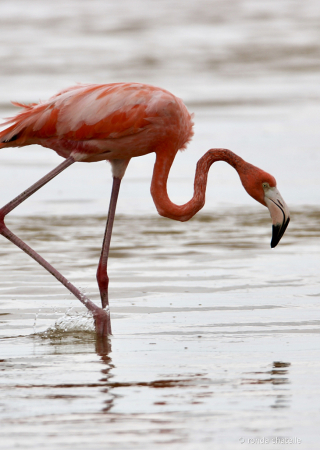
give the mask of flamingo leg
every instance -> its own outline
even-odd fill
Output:
[[[113,225],[115,216],[115,212],[121,183],[121,178],[113,177],[113,183],[109,207],[108,217],[107,221],[100,259],[97,271],[97,279],[100,292],[101,300],[103,308],[107,308],[109,304],[108,297],[108,292],[109,278],[107,272],[107,267],[110,245]]]
[[[35,251],[8,229],[4,222],[5,216],[25,200],[65,169],[75,162],[74,158],[71,156],[29,188],[0,209],[0,233],[6,238],[21,249],[35,260],[58,280],[86,306],[92,313],[95,320],[97,335],[106,336],[111,333],[110,318],[110,314],[108,310],[103,310],[96,305],[83,294],[73,285],[58,271]]]

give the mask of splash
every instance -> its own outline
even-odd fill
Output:
[[[57,334],[84,332],[89,332],[91,333],[95,331],[93,317],[91,313],[87,312],[77,313],[73,311],[69,311],[56,320],[55,324],[47,329],[45,333],[47,336]]]

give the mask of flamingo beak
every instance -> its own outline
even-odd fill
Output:
[[[267,206],[269,210],[273,225],[272,226],[272,233],[271,248],[276,247],[279,242],[284,234],[288,225],[290,221],[290,213],[288,207],[284,201],[281,195],[276,187],[272,187],[265,191],[265,195],[264,199]]]

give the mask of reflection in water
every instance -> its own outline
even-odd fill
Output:
[[[291,365],[291,363],[285,362],[275,361],[272,365],[272,369],[264,372],[252,372],[252,374],[259,376],[256,378],[246,378],[242,380],[242,384],[259,385],[271,385],[275,390],[277,386],[286,385],[290,383],[289,378],[284,375],[288,375],[288,369]],[[283,387],[278,395],[276,392],[274,403],[271,407],[274,408],[285,408],[289,407],[289,402],[292,395],[291,391],[286,390],[285,392]]]
[[[252,372],[255,374],[262,374],[271,375],[271,377],[266,378],[253,379],[251,380],[247,379],[243,382],[245,383],[252,384],[269,384],[269,383],[274,385],[285,384],[289,383],[288,379],[289,378],[282,376],[287,374],[289,370],[279,369],[279,367],[289,367],[291,363],[275,362],[273,364],[273,369],[269,371],[263,372]]]
[[[276,384],[288,384],[290,379],[283,376],[289,373],[288,372],[287,368],[291,366],[291,363],[289,363],[277,361],[273,363],[273,369],[270,373],[275,376],[275,377],[278,381],[281,380],[281,382],[279,383],[273,383]],[[290,406],[289,403],[292,396],[292,395],[291,391],[287,394],[278,394],[276,395],[274,405],[270,406],[273,408],[286,408]]]
[[[110,381],[113,376],[110,372],[115,367],[112,363],[112,358],[111,360],[110,354],[112,351],[111,342],[111,338],[96,338],[95,348],[98,356],[99,356],[104,367],[101,371],[103,376],[99,381],[105,386],[109,386]],[[104,412],[109,412],[112,408],[114,404],[116,397],[115,393],[110,390],[109,387],[101,389],[101,392],[109,394],[109,398],[106,400],[104,400],[104,406],[102,410]]]
[[[104,363],[110,363],[111,359],[109,355],[112,351],[111,342],[111,338],[96,338],[96,344],[95,348],[97,355],[101,357],[101,361]]]
[[[166,398],[167,389],[172,389],[174,392],[176,388],[184,388],[187,390],[203,384],[208,385],[212,384],[212,381],[201,374],[189,374],[189,378],[181,378],[181,374],[175,378],[170,378],[158,379],[150,381],[121,382],[117,381],[112,382],[113,375],[111,371],[115,368],[110,355],[111,351],[111,339],[98,339],[96,341],[96,353],[100,358],[102,363],[105,367],[101,370],[103,376],[99,381],[102,387],[101,392],[110,395],[108,399],[104,401],[104,406],[102,410],[105,413],[111,413],[117,399],[126,395],[125,390],[129,391],[136,388],[160,389],[164,389],[164,396],[159,398]],[[196,396],[198,400],[203,397],[207,397],[211,394],[209,391],[204,393],[198,393]],[[162,400],[153,402],[154,405],[166,405],[167,401]],[[201,402],[194,399],[191,403],[196,404]],[[116,393],[120,390],[122,390],[122,394],[120,395]],[[122,388],[126,388],[123,392]]]

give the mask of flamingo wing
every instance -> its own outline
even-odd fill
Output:
[[[36,104],[25,105],[18,103],[13,103],[24,108],[22,112],[7,120],[5,124],[14,124],[0,133],[0,142],[18,146],[36,143],[40,140],[53,138],[76,141],[82,141],[110,139],[115,139],[139,133],[152,122],[148,119],[150,111],[150,99],[156,95],[156,88],[138,84],[117,83],[105,85],[77,85],[60,92],[47,101]]]

